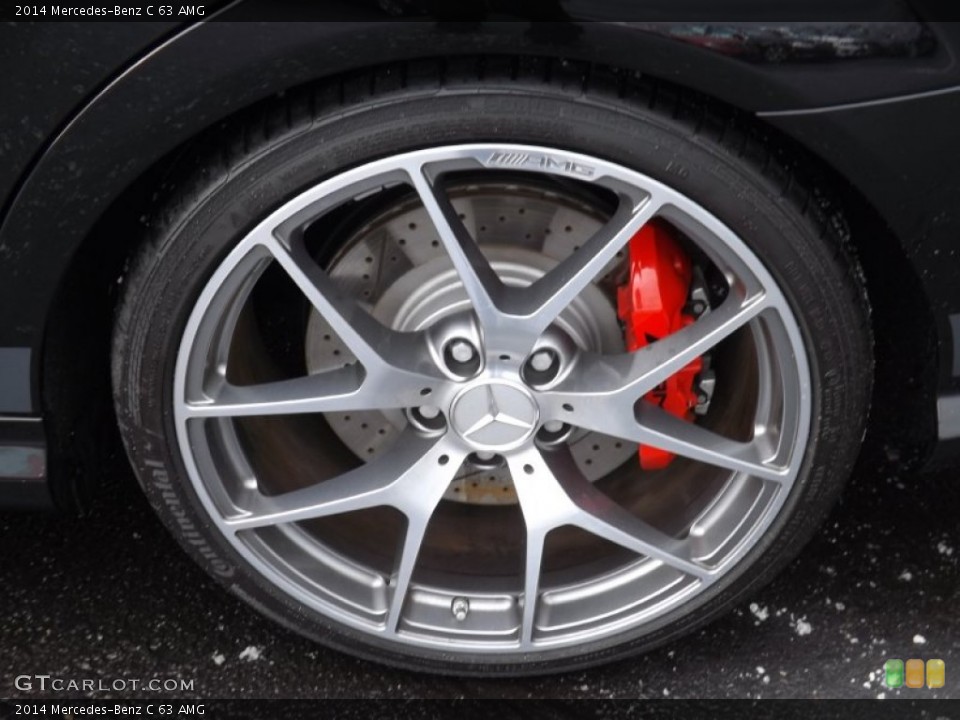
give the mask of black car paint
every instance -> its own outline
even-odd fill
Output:
[[[485,20],[482,7],[468,19],[405,3],[381,5],[411,21],[395,22],[375,6],[319,3],[314,10],[341,22],[235,23],[256,16],[250,2],[233,3],[205,24],[85,23],[3,28],[0,44],[0,149],[7,154],[0,173],[0,347],[30,353],[29,372],[13,380],[30,388],[30,407],[0,395],[0,443],[35,449],[50,442],[49,473],[0,481],[0,504],[31,504],[53,497],[62,505],[73,500],[88,399],[109,404],[103,360],[118,276],[136,237],[136,212],[171,155],[187,141],[229,115],[288,88],[360,68],[425,57],[479,55],[494,58],[519,54],[563,59],[558,68],[576,82],[592,63],[644,73],[742,110],[851,185],[846,199],[875,236],[858,238],[876,307],[889,328],[878,328],[879,345],[890,353],[879,361],[879,385],[900,382],[899,400],[875,413],[879,448],[894,459],[930,457],[937,436],[936,397],[958,393],[950,319],[960,313],[960,219],[954,207],[960,196],[960,169],[947,159],[960,157],[960,63],[960,29],[949,23],[923,23],[901,2],[890,11],[903,24],[842,22],[730,23],[616,22],[619,2],[603,0],[586,4],[578,17],[572,3],[559,3],[561,21],[543,22]],[[85,330],[76,305],[86,297],[101,316]],[[949,459],[951,447],[941,442],[938,452]],[[69,62],[56,48],[72,48]],[[98,346],[86,355],[78,344]]]

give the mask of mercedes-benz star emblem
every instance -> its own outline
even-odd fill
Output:
[[[538,418],[538,409],[532,397],[523,389],[507,383],[494,381],[466,389],[455,401],[452,410],[453,425],[458,433],[472,445],[482,449],[499,450],[518,445],[534,431]]]

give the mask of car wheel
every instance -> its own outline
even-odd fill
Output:
[[[153,507],[194,559],[256,609],[310,638],[373,660],[441,673],[518,674],[578,668],[651,648],[695,628],[741,601],[785,564],[817,528],[852,467],[865,426],[872,368],[869,322],[858,271],[833,214],[757,131],[710,105],[688,106],[665,87],[625,77],[586,85],[531,61],[517,61],[509,74],[470,72],[424,63],[318,85],[263,104],[200,139],[160,194],[164,204],[129,273],[115,334],[113,375],[118,416],[130,459]]]

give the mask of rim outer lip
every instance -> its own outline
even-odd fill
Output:
[[[218,528],[235,551],[277,590],[323,616],[326,621],[340,623],[348,628],[389,641],[399,649],[411,646],[434,649],[448,658],[457,650],[485,654],[505,654],[522,659],[532,649],[513,642],[482,642],[469,638],[458,638],[454,646],[448,639],[411,632],[386,633],[381,626],[338,608],[294,581],[226,527],[225,517],[218,504],[222,488],[209,487],[191,448],[190,420],[186,402],[195,339],[221,286],[245,256],[263,243],[265,238],[324,198],[374,175],[385,176],[415,162],[428,163],[460,158],[477,158],[487,167],[501,166],[504,153],[536,154],[552,158],[567,158],[567,163],[540,165],[540,172],[594,182],[608,176],[620,182],[632,183],[658,195],[663,205],[685,215],[687,207],[696,210],[696,221],[738,261],[750,261],[751,271],[767,290],[775,290],[786,311],[778,310],[793,362],[798,384],[795,398],[799,405],[793,428],[791,469],[762,515],[725,558],[709,582],[700,582],[700,591],[728,573],[755,545],[781,513],[805,455],[811,423],[812,396],[809,361],[799,326],[777,283],[748,246],[730,229],[698,203],[658,181],[635,170],[586,155],[544,147],[509,144],[466,144],[431,148],[388,157],[346,171],[303,192],[273,212],[236,245],[216,269],[201,292],[186,323],[177,356],[173,385],[173,415],[179,452],[190,481],[211,522]],[[662,603],[651,610],[598,628],[586,638],[576,633],[549,639],[539,647],[567,649],[606,639],[647,624],[682,605],[701,593],[689,591],[672,601]]]

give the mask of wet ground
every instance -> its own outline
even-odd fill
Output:
[[[0,697],[42,697],[43,692],[17,690],[14,679],[22,674],[112,680],[116,678],[181,678],[193,681],[194,697],[333,697],[774,698],[960,698],[960,477],[955,473],[904,478],[861,471],[821,532],[784,574],[733,613],[699,633],[643,657],[585,672],[545,678],[485,681],[429,677],[387,669],[320,648],[272,624],[227,595],[189,561],[151,513],[132,479],[121,471],[87,518],[0,513]],[[883,687],[881,668],[886,658],[942,658],[948,678],[944,689],[890,690]],[[96,693],[95,697],[125,697],[123,692]]]

